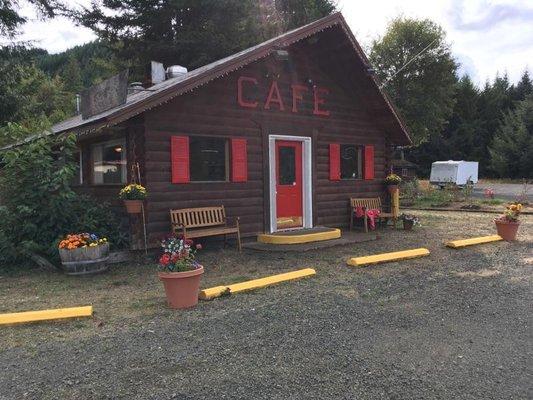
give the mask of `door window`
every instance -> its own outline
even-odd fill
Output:
[[[278,159],[279,161],[279,185],[293,185],[296,180],[296,176],[295,147],[290,147],[280,146],[279,149]]]

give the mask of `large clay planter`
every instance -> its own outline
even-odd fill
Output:
[[[512,222],[497,220],[495,220],[496,227],[498,235],[506,241],[515,241],[520,222]]]
[[[387,188],[388,188],[388,192],[392,195],[397,190],[399,190],[399,185],[388,185]]]
[[[179,272],[159,272],[158,275],[164,286],[168,305],[170,308],[177,309],[189,308],[195,306],[198,302],[198,297],[201,277],[204,272],[204,268],[200,266],[201,267],[191,271]]]
[[[70,250],[66,249],[59,249],[59,252],[64,272],[69,275],[86,275],[93,274],[105,271],[108,269],[107,261],[109,257],[109,244],[105,243],[97,246],[80,248]]]
[[[138,214],[142,212],[142,207],[143,201],[141,200],[124,200],[125,208],[126,206],[127,213],[132,214]]]

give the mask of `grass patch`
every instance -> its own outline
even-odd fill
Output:
[[[499,205],[506,204],[508,201],[500,199],[494,198],[496,199],[485,199],[480,201],[481,204],[488,205]]]
[[[429,190],[422,193],[414,202],[415,206],[422,207],[444,207],[449,205],[454,201],[454,196],[451,192],[444,190]]]

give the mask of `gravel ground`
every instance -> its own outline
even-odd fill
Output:
[[[426,399],[533,399],[532,291],[533,285],[533,216],[524,216],[518,242],[482,245],[460,250],[443,248],[443,240],[493,233],[492,215],[471,213],[416,213],[423,217],[423,227],[413,232],[386,230],[378,241],[293,255],[226,251],[205,251],[200,259],[207,268],[205,282],[213,284],[237,280],[247,267],[257,276],[304,267],[316,267],[317,277],[203,303],[193,310],[172,312],[164,308],[160,291],[127,315],[100,310],[95,302],[99,323],[83,321],[0,328],[0,367],[0,399]],[[358,269],[348,268],[344,262],[350,256],[409,248],[427,246],[432,253],[430,257]],[[14,276],[0,279],[0,289],[7,289],[12,297],[18,284],[22,298],[24,288],[31,292],[29,281]],[[144,292],[136,278],[106,290],[111,297],[114,291]],[[144,274],[144,285],[155,290],[158,283]],[[83,287],[76,288],[79,299],[89,295]],[[138,308],[151,311],[137,315]],[[126,276],[127,267],[118,272]],[[61,295],[56,291],[45,296]]]
[[[523,192],[524,186],[523,184],[513,183],[479,182],[481,183],[476,184],[473,191],[473,196],[477,198],[484,198],[484,193],[485,189],[489,188],[494,191],[494,197],[497,198],[513,201],[517,200]],[[528,187],[529,188],[526,194],[528,200],[531,205],[533,202],[533,189],[531,184],[529,184]]]

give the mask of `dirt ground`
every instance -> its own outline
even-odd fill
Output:
[[[198,255],[205,267],[204,288],[306,267],[316,268],[316,277],[206,302],[189,311],[171,311],[164,306],[164,293],[153,268],[145,263],[114,266],[108,273],[88,278],[76,278],[45,272],[0,275],[0,312],[93,304],[96,318],[92,319],[0,327],[0,399],[437,399],[533,399],[532,293],[533,285],[533,216],[524,216],[517,243],[498,242],[459,250],[444,248],[443,241],[494,233],[492,214],[418,211],[423,226],[412,232],[383,230],[378,241],[299,253],[243,252],[208,248]],[[432,251],[429,257],[356,269],[345,266],[347,257],[425,246]]]

